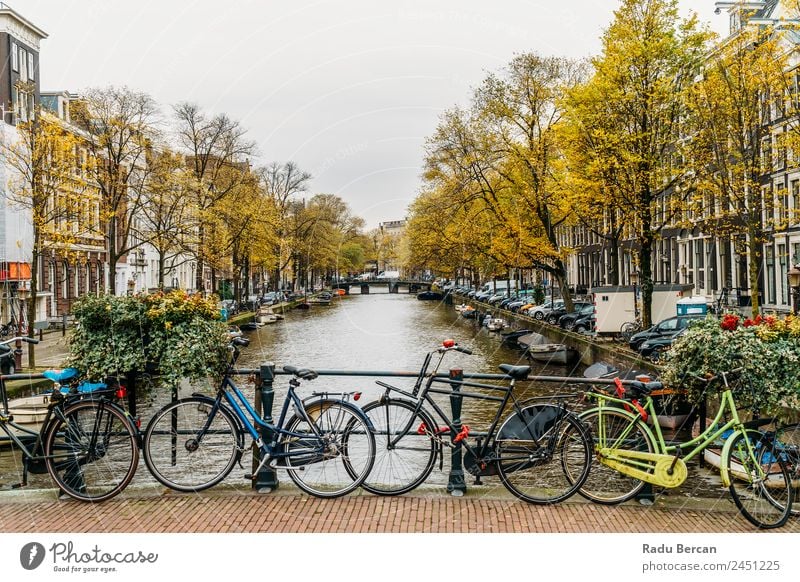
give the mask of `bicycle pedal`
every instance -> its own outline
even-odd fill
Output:
[[[247,473],[244,475],[244,479],[248,480],[253,481],[257,478],[257,475]]]

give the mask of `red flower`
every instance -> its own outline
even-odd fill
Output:
[[[748,327],[754,326],[758,324],[751,318],[746,318],[743,323],[743,326],[747,328]]]
[[[730,331],[734,331],[738,327],[739,321],[739,316],[732,314],[726,314],[723,318],[721,324],[722,329]]]
[[[777,319],[773,316],[767,316],[764,320],[767,326],[771,328],[773,328],[777,322]]]

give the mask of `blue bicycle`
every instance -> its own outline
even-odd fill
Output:
[[[311,495],[326,498],[342,496],[359,487],[371,470],[375,455],[375,442],[371,422],[350,399],[358,399],[358,393],[338,393],[316,392],[302,400],[295,392],[301,380],[311,381],[318,376],[313,370],[285,366],[283,370],[293,375],[276,425],[263,421],[230,377],[241,347],[250,344],[246,338],[234,338],[231,343],[232,357],[228,370],[218,388],[215,398],[197,394],[170,403],[154,415],[145,431],[143,450],[146,465],[157,480],[171,489],[183,492],[195,492],[207,489],[223,481],[241,459],[247,435],[260,454],[260,464],[247,478],[253,480],[263,467],[286,471],[297,486]],[[262,429],[272,436],[268,441],[262,440]],[[290,406],[294,413],[289,418]]]

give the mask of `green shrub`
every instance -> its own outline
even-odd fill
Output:
[[[672,387],[684,386],[693,402],[700,401],[706,385],[696,377],[742,367],[742,382],[734,383],[734,394],[737,404],[743,408],[757,409],[763,414],[778,414],[782,408],[795,408],[800,390],[800,318],[789,316],[784,319],[770,317],[743,320],[737,315],[727,314],[721,320],[711,317],[692,325],[674,344],[666,356],[662,380]]]
[[[74,307],[77,326],[70,336],[71,355],[69,364],[81,370],[89,379],[100,379],[108,375],[142,371],[154,365],[158,370],[163,386],[174,387],[182,378],[199,379],[219,374],[224,371],[228,356],[226,330],[226,325],[221,322],[215,299],[204,299],[198,295],[190,296],[180,290],[167,293],[130,296],[88,295],[81,298]]]

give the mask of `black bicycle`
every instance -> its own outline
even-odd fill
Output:
[[[373,469],[361,487],[377,495],[396,495],[409,492],[424,482],[433,470],[437,457],[443,458],[444,447],[463,446],[465,450],[463,462],[466,470],[478,478],[498,474],[504,486],[517,497],[531,503],[548,504],[563,501],[578,491],[588,476],[592,455],[592,440],[584,424],[566,406],[565,401],[574,395],[548,396],[555,404],[543,402],[544,398],[537,398],[521,403],[513,395],[515,383],[528,377],[531,366],[499,365],[508,382],[503,386],[438,377],[437,372],[446,353],[453,351],[470,354],[469,350],[448,339],[442,346],[428,353],[411,392],[377,381],[386,390],[381,398],[365,405],[362,409],[374,426],[376,437],[376,457]],[[489,429],[483,434],[471,433],[468,426],[456,425],[434,400],[433,395],[452,395],[452,384],[503,394],[459,392],[462,397],[500,402]],[[510,401],[513,411],[501,424],[501,417]],[[428,407],[443,421],[444,426],[437,425]],[[428,371],[435,354],[440,356],[433,370]],[[448,387],[437,387],[444,382]]]
[[[102,393],[101,387],[107,387],[104,383],[84,385],[84,390],[61,389],[59,382],[65,382],[75,375],[69,370],[54,371],[49,377],[56,382],[56,388],[41,397],[47,404],[47,411],[40,432],[35,431],[14,422],[13,413],[9,412],[9,403],[4,381],[0,383],[0,396],[2,403],[0,414],[0,428],[15,446],[21,450],[23,459],[23,481],[9,487],[16,488],[26,485],[28,473],[48,473],[62,492],[81,501],[97,502],[109,499],[119,493],[130,483],[137,469],[139,457],[138,431],[128,414]],[[19,340],[36,344],[38,340],[25,337],[16,337],[1,343],[7,343]]]

